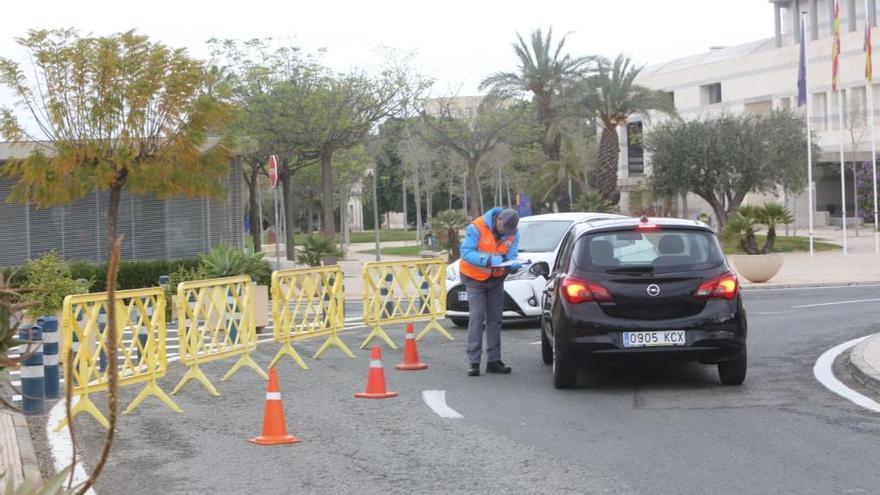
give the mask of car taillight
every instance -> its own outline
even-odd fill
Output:
[[[739,287],[737,278],[731,271],[724,274],[706,281],[700,285],[694,294],[695,298],[700,299],[721,298],[730,300],[737,296]]]
[[[613,299],[607,289],[600,285],[581,279],[573,277],[566,277],[561,284],[561,289],[563,296],[569,303],[574,304],[585,302],[611,302]]]

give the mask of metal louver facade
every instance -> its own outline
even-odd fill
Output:
[[[190,257],[207,252],[215,245],[242,247],[244,243],[244,215],[243,182],[240,162],[234,159],[225,182],[226,194],[222,199],[176,198],[161,199],[151,195],[143,196],[123,192],[119,213],[118,230],[123,235],[122,260],[176,259]],[[106,261],[106,241],[108,192],[95,192],[72,203],[47,209],[6,202],[14,184],[0,177],[0,266],[20,265],[54,248],[65,260]]]

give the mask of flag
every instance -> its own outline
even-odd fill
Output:
[[[865,76],[868,82],[872,82],[872,60],[871,23],[870,16],[866,16],[865,29],[865,41],[864,50],[866,54],[865,69]]]
[[[801,24],[801,39],[799,56],[798,73],[797,86],[798,90],[797,97],[797,106],[805,105],[807,101],[806,61],[806,43],[804,23],[802,19]]]
[[[838,62],[840,51],[840,13],[839,0],[834,0],[834,7],[833,31],[832,52],[832,90],[837,92],[838,78]]]

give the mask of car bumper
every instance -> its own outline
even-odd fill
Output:
[[[502,317],[504,321],[535,320],[540,319],[540,295],[543,288],[543,277],[532,280],[523,280],[505,281],[504,286],[505,293]],[[446,318],[468,319],[469,314],[469,304],[465,301],[459,301],[458,294],[466,289],[460,282],[451,286],[447,293],[447,307]]]
[[[724,361],[738,357],[746,346],[747,329],[745,311],[736,310],[723,317],[707,318],[706,313],[692,317],[659,321],[621,320],[598,316],[591,323],[581,322],[557,325],[554,337],[557,341],[559,357],[564,361],[573,364],[584,365],[596,362],[631,359],[638,360],[668,360],[714,362]],[[686,337],[685,345],[648,347],[623,347],[623,331],[646,331],[650,330],[684,330]],[[717,308],[710,308],[705,311],[714,315],[723,314]],[[595,311],[602,312],[597,306]]]

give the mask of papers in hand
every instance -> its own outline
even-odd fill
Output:
[[[526,265],[531,264],[531,260],[508,260],[510,261],[505,261],[499,264],[492,265],[492,268],[502,268],[509,267],[515,264]]]

